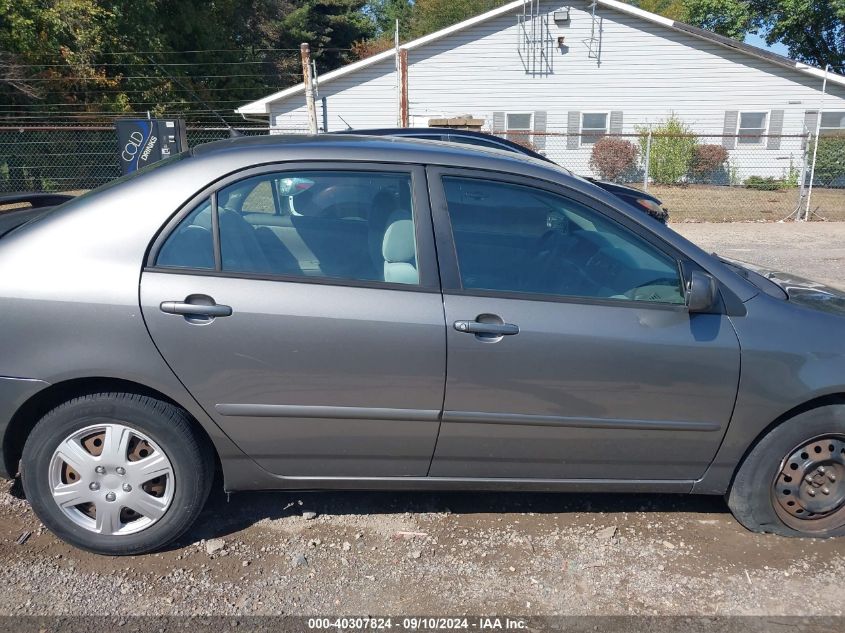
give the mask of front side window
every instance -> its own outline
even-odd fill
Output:
[[[404,284],[419,284],[411,178],[408,173],[336,171],[296,171],[264,174],[236,182],[218,191],[216,208],[219,231],[220,268],[223,272],[386,282]],[[211,203],[207,204],[185,218],[167,240],[158,255],[156,265],[165,267],[214,268],[214,255],[211,226]],[[189,254],[197,251],[200,238],[204,239],[203,259]]]
[[[829,135],[845,133],[845,111],[832,111],[828,112],[823,112],[821,116],[819,135]]]
[[[593,145],[603,136],[607,134],[608,130],[608,113],[582,113],[581,138],[581,145]]]
[[[531,141],[532,121],[532,113],[507,113],[506,118],[506,138],[514,142],[520,142],[525,143]]]
[[[764,112],[740,112],[738,127],[738,143],[748,145],[759,145],[763,143],[763,135],[765,135],[767,130],[768,113]]]
[[[631,231],[598,212],[565,197],[527,186],[470,178],[444,177],[443,181],[453,233],[461,281],[464,289],[588,298],[680,304],[685,300],[677,261]]]

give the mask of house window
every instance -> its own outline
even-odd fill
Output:
[[[608,119],[609,117],[607,113],[583,113],[581,124],[581,145],[593,145],[601,137],[607,134],[608,130]]]
[[[532,113],[507,113],[506,118],[506,138],[511,141],[519,143],[530,143],[531,139],[531,134],[533,122],[533,117]],[[510,132],[516,132],[513,134]]]
[[[845,132],[845,111],[833,111],[829,112],[823,112],[821,118],[819,134],[822,135],[828,135]]]
[[[768,120],[768,112],[741,112],[739,118],[737,135],[739,135],[737,142],[741,145],[762,145],[764,140],[763,137],[767,132]]]

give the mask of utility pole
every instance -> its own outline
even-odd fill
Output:
[[[401,82],[400,59],[400,48],[399,25],[399,20],[395,19],[394,42],[395,81],[396,99],[396,103],[397,127],[402,127],[401,116]]]
[[[409,112],[408,89],[408,52],[406,48],[401,48],[399,52],[399,126],[403,128],[409,127]]]
[[[314,92],[313,72],[312,67],[310,51],[310,45],[307,43],[302,43],[300,47],[303,77],[309,125],[309,134],[318,134],[318,128],[316,108],[316,102]]]

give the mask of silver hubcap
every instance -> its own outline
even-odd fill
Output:
[[[164,516],[172,500],[175,487],[173,468],[166,454],[146,435],[120,423],[109,423],[89,426],[64,439],[55,450],[51,460],[49,481],[53,500],[67,517],[77,525],[93,532],[106,535],[122,535],[136,533],[149,527]]]

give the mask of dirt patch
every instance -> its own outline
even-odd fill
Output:
[[[196,527],[167,551],[147,557],[101,558],[66,546],[41,527],[26,503],[4,491],[0,496],[0,614],[217,615],[221,614],[428,613],[518,613],[524,615],[583,614],[824,614],[845,614],[845,541],[800,540],[748,533],[733,520],[720,498],[649,495],[310,493],[255,493],[213,497]],[[795,600],[809,583],[826,589],[825,601]],[[210,554],[207,546],[210,539],[223,539],[223,547]],[[26,531],[32,534],[21,546],[15,543]],[[302,512],[316,512],[314,519],[305,519]]]

